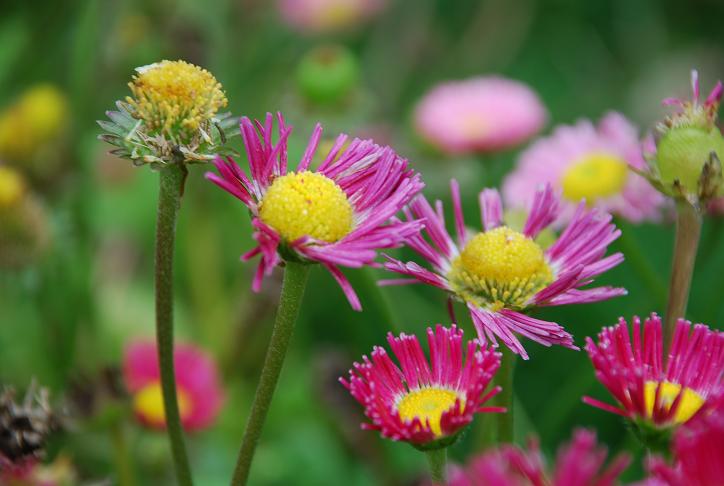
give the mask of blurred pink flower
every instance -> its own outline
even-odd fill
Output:
[[[421,137],[445,153],[454,154],[499,151],[520,144],[540,131],[547,119],[547,112],[535,92],[528,86],[520,82],[496,76],[490,76],[443,83],[430,90],[417,105],[414,115],[414,125]]]
[[[724,197],[719,197],[709,202],[708,207],[708,211],[712,214],[719,216],[724,216]]]
[[[385,7],[387,0],[278,0],[278,6],[279,12],[286,23],[300,31],[310,33],[320,33],[334,31],[356,26],[372,17]]]
[[[538,486],[542,485],[559,486],[609,486],[615,484],[618,478],[630,462],[630,458],[624,454],[617,456],[607,468],[603,468],[608,454],[606,448],[597,444],[595,432],[579,429],[574,432],[572,440],[560,449],[554,469],[548,472],[537,441],[533,440],[529,441],[527,450],[511,445],[504,445],[498,449],[486,452],[471,461],[469,466],[465,468],[464,474],[457,474],[450,481],[450,486]]]
[[[497,338],[525,360],[529,357],[518,338],[522,336],[546,346],[558,345],[577,350],[572,337],[560,324],[535,318],[528,314],[532,308],[596,302],[627,294],[624,288],[604,287],[582,288],[592,283],[597,276],[621,263],[624,257],[620,252],[605,256],[609,246],[621,233],[611,221],[611,215],[579,205],[570,223],[553,244],[544,248],[536,238],[558,217],[559,197],[548,184],[536,191],[525,225],[519,231],[506,224],[499,192],[493,189],[484,189],[479,195],[482,229],[472,232],[465,226],[458,184],[454,179],[451,184],[456,242],[446,228],[442,203],[437,201],[434,208],[423,195],[416,198],[405,213],[410,221],[419,218],[425,220],[425,231],[408,238],[406,244],[430,264],[431,270],[411,261],[405,262],[389,257],[385,269],[411,278],[382,281],[381,284],[423,283],[447,291],[452,299],[462,302],[467,308],[481,341],[491,340],[497,347]]]
[[[642,177],[630,170],[629,166],[642,170],[646,168],[636,127],[619,113],[611,112],[604,116],[596,127],[589,120],[582,120],[573,126],[563,125],[556,128],[551,136],[541,138],[521,154],[515,170],[508,175],[503,184],[503,194],[507,204],[515,208],[523,208],[530,204],[536,189],[542,184],[549,183],[563,193],[563,210],[559,224],[570,220],[579,202],[583,199],[590,205],[634,222],[649,220],[658,221],[661,217],[661,209],[666,199]]]
[[[224,394],[217,373],[216,365],[210,357],[197,347],[189,344],[180,344],[175,347],[174,358],[179,408],[183,427],[188,430],[199,430],[210,426],[219,414],[224,398]],[[150,427],[160,429],[165,427],[165,419],[156,344],[150,341],[134,341],[125,348],[123,364],[123,373],[126,386],[133,397],[133,406],[135,414],[142,423]]]
[[[278,137],[275,132],[273,115],[267,114],[266,120],[253,122],[244,116],[241,121],[241,130],[248,158],[249,175],[230,158],[226,160],[217,157],[214,163],[220,175],[207,173],[206,178],[240,200],[250,211],[257,246],[242,256],[244,261],[261,255],[252,287],[255,292],[260,289],[263,278],[285,259],[323,265],[337,281],[353,309],[361,310],[360,300],[338,266],[357,268],[373,264],[378,249],[401,247],[406,238],[418,233],[422,227],[422,221],[390,221],[423,187],[419,174],[409,168],[407,159],[400,158],[391,147],[380,147],[371,140],[354,139],[347,145],[347,134],[339,135],[323,160],[314,171],[310,169],[321,138],[322,126],[317,124],[301,159],[294,168],[288,166],[287,140],[292,130],[278,113]]]
[[[599,334],[597,343],[589,337],[585,347],[596,371],[596,377],[608,390],[619,404],[614,406],[589,397],[583,397],[585,403],[625,417],[640,425],[650,424],[657,427],[666,427],[687,422],[698,414],[703,413],[712,405],[709,399],[722,386],[721,381],[724,370],[724,333],[710,329],[702,324],[693,324],[682,319],[677,322],[670,351],[666,357],[663,352],[662,322],[656,314],[652,314],[644,323],[642,332],[640,319],[634,316],[631,337],[627,323],[622,317],[616,326],[604,328]]]
[[[473,420],[474,414],[484,412],[505,412],[500,408],[482,406],[485,402],[500,391],[500,386],[485,392],[500,364],[500,355],[487,348],[480,349],[476,340],[463,345],[463,331],[454,325],[450,329],[437,324],[435,331],[427,328],[427,339],[431,357],[427,359],[416,336],[401,334],[398,338],[389,333],[387,340],[400,365],[396,366],[382,347],[374,347],[370,359],[366,356],[350,370],[348,380],[340,378],[341,382],[356,400],[365,407],[365,414],[372,423],[363,423],[363,428],[379,431],[384,437],[417,445],[443,447],[455,441],[459,432]]]

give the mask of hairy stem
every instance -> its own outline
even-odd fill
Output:
[[[280,301],[271,338],[256,391],[250,414],[248,418],[231,485],[243,485],[247,482],[255,450],[258,443],[280,374],[300,308],[309,272],[310,266],[300,263],[286,262]]]
[[[671,343],[675,326],[677,319],[686,317],[686,312],[692,278],[701,231],[702,219],[700,212],[688,203],[677,203],[677,209],[675,241],[667,309],[665,317],[664,336],[664,347],[667,351]]]
[[[167,433],[169,437],[174,465],[178,482],[182,486],[189,486],[193,484],[189,461],[186,450],[177,399],[174,365],[173,291],[173,265],[175,232],[178,213],[186,170],[179,161],[161,169],[158,203],[156,235],[155,267],[156,333],[159,365]]]
[[[439,449],[430,450],[425,452],[430,471],[431,478],[433,486],[445,486],[447,483],[446,473],[447,465],[447,448],[441,448]]]

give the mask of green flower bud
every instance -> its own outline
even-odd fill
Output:
[[[661,182],[668,187],[678,180],[683,190],[687,193],[697,193],[700,180],[704,166],[710,159],[713,152],[720,161],[724,159],[724,138],[719,130],[715,128],[708,130],[698,127],[689,127],[684,126],[673,128],[667,131],[659,141],[657,148],[656,162]]]
[[[359,67],[356,57],[347,49],[340,46],[323,46],[310,51],[301,61],[297,67],[296,78],[298,87],[302,95],[310,101],[322,104],[335,104],[347,96],[357,84],[359,77]]]

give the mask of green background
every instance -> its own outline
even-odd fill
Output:
[[[295,128],[290,147],[298,158],[316,121],[321,121],[330,137],[340,132],[378,134],[423,173],[428,197],[449,201],[448,180],[460,179],[467,221],[477,221],[477,191],[498,183],[521,150],[488,156],[447,158],[426,147],[411,131],[411,113],[417,99],[439,81],[496,73],[522,80],[537,90],[551,114],[548,128],[584,117],[597,119],[609,109],[619,110],[646,129],[665,113],[659,100],[670,95],[688,96],[689,69],[699,67],[705,91],[724,73],[724,5],[714,0],[672,1],[397,0],[374,20],[340,34],[302,35],[282,23],[272,1],[94,1],[80,2],[37,1],[5,4],[0,22],[0,109],[30,85],[47,80],[60,86],[71,103],[65,170],[37,191],[50,213],[54,246],[38,265],[14,272],[0,270],[0,382],[24,390],[32,378],[52,389],[54,398],[72,410],[74,425],[55,439],[51,452],[69,454],[83,479],[113,477],[111,425],[119,422],[131,447],[139,485],[173,484],[165,435],[143,430],[128,417],[127,398],[100,398],[91,416],[79,414],[72,398],[82,382],[97,396],[102,371],[118,367],[124,344],[133,337],[153,335],[152,270],[157,174],[106,155],[95,121],[129,92],[126,85],[135,67],[163,59],[182,58],[208,68],[225,87],[231,112],[257,117],[280,109]],[[330,276],[320,268],[314,268],[296,332],[252,472],[251,485],[328,485],[411,484],[424,474],[424,458],[412,448],[358,430],[361,412],[335,379],[391,330],[420,334],[429,324],[448,322],[442,293],[422,286],[384,288],[382,299],[369,282],[386,274],[376,270],[345,270],[362,300],[364,313],[353,312]],[[256,262],[241,264],[238,256],[252,246],[247,213],[242,204],[203,179],[204,167],[191,168],[179,223],[176,268],[178,338],[199,344],[218,358],[228,399],[214,428],[194,435],[187,441],[199,485],[227,484],[269,335],[280,282],[280,273],[265,282],[261,294],[252,294],[249,287]],[[641,454],[619,418],[580,403],[584,393],[609,401],[585,353],[524,343],[532,359],[517,364],[515,390],[518,401],[518,441],[537,433],[549,458],[577,425],[592,427],[610,448]],[[599,278],[598,283],[625,286],[630,295],[609,302],[544,310],[538,316],[564,324],[582,347],[584,339],[623,316],[663,311],[673,237],[672,223],[633,225],[620,222],[625,237],[611,249],[624,251],[628,261]],[[320,107],[302,101],[295,84],[295,68],[306,51],[328,42],[346,45],[360,62],[360,80],[352,95],[337,105]],[[707,218],[693,285],[688,318],[722,327],[722,221]],[[470,435],[451,449],[451,457],[462,462],[476,450]],[[628,477],[641,477],[639,461],[629,469]],[[468,320],[461,320],[469,337],[473,334]]]

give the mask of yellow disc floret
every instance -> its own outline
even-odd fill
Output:
[[[292,173],[276,178],[268,189],[261,203],[260,214],[262,221],[280,233],[285,240],[292,241],[306,235],[328,243],[337,241],[349,233],[353,226],[353,209],[346,195],[334,181],[320,174],[305,171],[300,173]]]
[[[134,395],[133,400],[133,408],[136,413],[149,423],[155,426],[161,426],[165,425],[165,419],[164,402],[160,383],[156,382],[146,386]],[[187,394],[182,390],[177,390],[177,396],[180,416],[183,419],[187,417],[191,411],[191,402]]]
[[[397,410],[401,419],[408,422],[417,417],[424,424],[429,422],[432,432],[438,437],[442,435],[441,424],[441,420],[442,414],[452,408],[459,397],[464,407],[464,397],[460,397],[455,391],[439,388],[422,388],[424,389],[414,390],[403,396],[401,398],[397,404]]]
[[[161,133],[174,136],[179,134],[190,136],[212,118],[220,108],[227,106],[227,100],[220,84],[208,71],[184,61],[163,61],[136,69],[138,73],[129,85],[134,97],[128,97],[127,101],[131,106],[134,117],[143,121],[147,129],[153,133]]]
[[[522,234],[505,226],[502,226],[486,232],[479,233],[469,240],[460,255],[454,260],[448,277],[454,289],[463,300],[494,310],[498,310],[503,307],[521,308],[525,306],[529,298],[552,281],[553,273],[546,261],[543,250],[536,242]]]
[[[689,420],[701,407],[704,403],[704,399],[692,389],[686,387],[681,391],[682,387],[678,384],[665,381],[661,383],[660,394],[660,400],[666,409],[670,408],[677,396],[681,393],[681,398],[676,412],[673,417],[674,423],[683,423]],[[659,383],[654,381],[646,381],[644,392],[647,412],[650,417],[653,414],[656,392]]]
[[[39,84],[30,88],[21,95],[19,99],[0,114],[0,158],[24,161],[32,158],[50,143],[55,142],[61,136],[68,117],[67,102],[63,94],[55,86],[48,84]]]
[[[617,194],[623,189],[628,176],[628,168],[626,162],[619,157],[605,153],[592,153],[575,162],[565,173],[562,178],[563,197],[576,203],[585,198],[588,204],[594,204],[597,200]]]
[[[21,175],[15,170],[5,167],[0,167],[0,209],[14,206],[23,196],[25,192],[25,184]]]
[[[60,132],[67,118],[68,110],[66,99],[62,92],[54,86],[49,84],[39,84],[26,91],[20,99],[19,105],[28,126],[38,141],[50,140]]]

